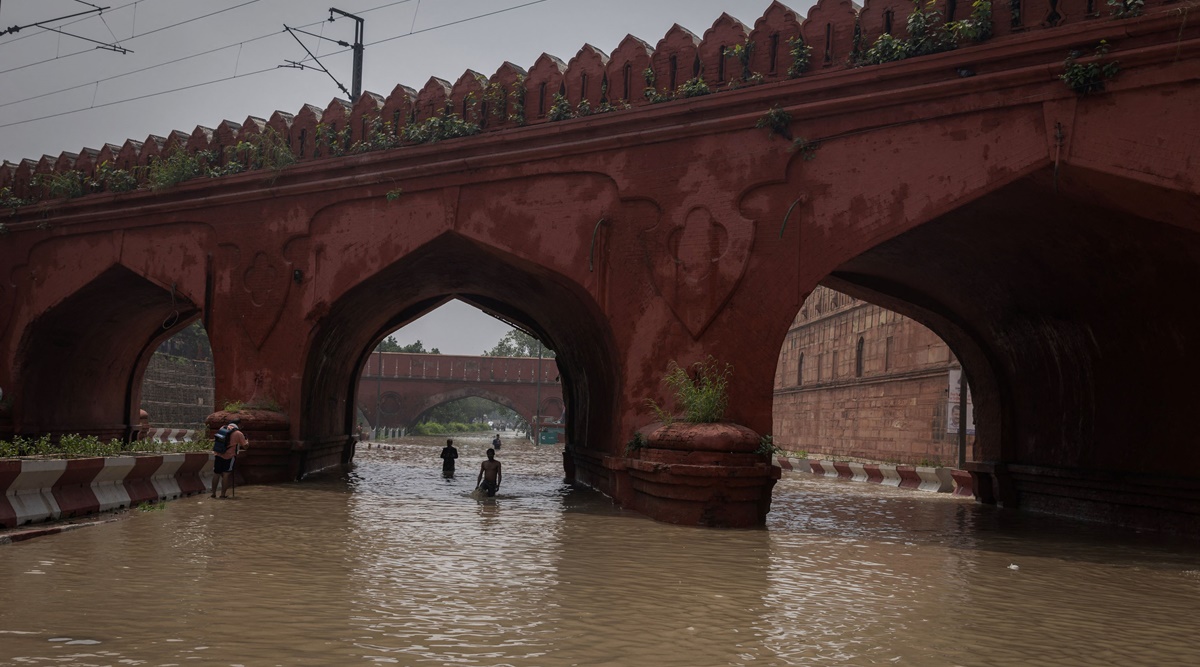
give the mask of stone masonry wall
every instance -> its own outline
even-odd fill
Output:
[[[958,461],[957,435],[946,431],[949,372],[960,364],[943,341],[930,330],[899,314],[819,286],[800,309],[780,354],[775,382],[773,435],[778,446],[791,451],[805,451],[809,456],[850,457],[877,461],[953,465]]]
[[[150,423],[153,428],[177,428],[190,429],[203,428],[206,417],[214,411],[214,371],[210,361],[188,359],[155,352],[148,365],[144,376],[141,407],[149,414]]]

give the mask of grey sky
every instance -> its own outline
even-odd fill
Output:
[[[453,82],[468,68],[490,76],[506,60],[528,69],[543,51],[567,61],[587,42],[609,54],[630,33],[654,45],[675,22],[701,36],[724,11],[751,27],[772,0],[362,0],[108,0],[92,4],[111,7],[101,15],[47,24],[90,39],[118,43],[134,52],[123,55],[94,47],[92,43],[34,27],[0,37],[0,158],[11,162],[144,138],[178,129],[190,134],[196,124],[214,128],[224,119],[240,123],[249,115],[268,118],[276,109],[295,114],[306,102],[324,109],[333,97],[345,97],[321,71],[274,68],[286,60],[301,61],[306,53],[283,29],[283,24],[351,42],[354,28],[350,19],[327,22],[330,6],[364,17],[366,42],[363,89],[386,96],[398,82],[419,90],[431,75]],[[449,353],[475,354],[492,346],[509,327],[461,304],[438,310],[445,324],[413,338]],[[0,27],[37,22],[90,9],[78,0],[9,0],[0,4]],[[351,84],[351,55],[345,52],[320,59],[347,89]],[[346,50],[330,42],[304,36],[305,43],[319,55]],[[791,0],[784,3],[804,15],[813,0]],[[205,55],[158,67],[153,66],[209,51]],[[217,12],[221,12],[174,27],[165,27]],[[451,333],[464,339],[451,343]]]

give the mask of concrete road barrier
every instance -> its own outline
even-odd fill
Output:
[[[178,454],[69,459],[10,459],[0,461],[0,526],[11,528],[31,523],[91,514],[133,506],[140,503],[172,499],[206,490],[212,476],[212,454],[207,451]]]
[[[944,467],[932,467],[897,464],[844,462],[777,457],[777,462],[783,470],[895,487],[941,493],[952,493],[957,496],[974,497],[974,492],[970,472]]]

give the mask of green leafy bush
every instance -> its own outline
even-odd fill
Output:
[[[37,438],[26,438],[19,436],[10,441],[0,440],[0,458],[31,457],[56,458],[73,457],[107,457],[132,453],[178,453],[211,451],[212,440],[201,438],[178,442],[163,442],[155,440],[144,440],[128,442],[118,439],[104,441],[94,436],[86,436],[78,434],[63,434],[56,443],[48,434]]]
[[[1064,72],[1059,78],[1073,91],[1080,95],[1086,95],[1103,91],[1107,82],[1116,77],[1120,70],[1119,61],[1103,62],[1109,51],[1107,40],[1101,40],[1094,51],[1095,59],[1088,63],[1080,63],[1076,61],[1082,54],[1078,51],[1072,51],[1064,62]]]
[[[694,375],[672,361],[662,382],[673,390],[676,403],[683,411],[683,420],[690,423],[712,423],[720,421],[724,416],[728,403],[727,385],[729,377],[732,373],[732,366],[728,364],[722,366],[711,355],[704,360],[691,365]],[[652,400],[647,401],[662,423],[670,423],[676,418]]]

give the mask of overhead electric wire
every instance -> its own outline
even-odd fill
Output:
[[[0,104],[1,108],[39,99],[60,93],[96,85],[101,83],[191,59],[208,55],[231,48],[243,46],[244,44],[282,35],[282,32],[273,32],[216,48],[167,61],[161,62],[134,70],[88,82]],[[401,4],[405,4],[414,0],[399,0],[358,12],[363,14]],[[300,26],[304,27],[322,26],[329,21],[323,20]]]
[[[1,47],[29,38],[43,34],[39,32],[35,32],[22,35],[18,37],[14,37],[0,42]],[[126,8],[132,6],[136,9],[136,5],[142,2],[146,2],[151,0],[132,0],[134,1],[106,10],[111,14]],[[88,20],[92,17],[91,16],[79,19],[63,24],[58,27],[64,27]]]
[[[240,4],[165,26],[133,35],[125,41],[128,41],[180,26],[252,4],[262,1],[260,0],[249,0]],[[0,75],[53,61],[88,53],[92,53],[95,49],[79,51],[53,57],[4,70],[0,70]]]
[[[249,76],[276,71],[276,67],[263,69],[175,88],[119,100],[112,101],[96,105],[70,110],[35,118],[3,124],[0,124],[1,129],[36,121],[59,117],[82,112],[150,98],[161,95],[173,93]]]
[[[240,78],[276,71],[280,68],[276,66],[272,67],[198,83],[171,89],[103,103],[47,115],[8,123],[0,124],[0,129],[64,116],[91,110],[113,106],[128,102],[137,101],[163,95],[182,91]],[[442,24],[383,39],[369,44],[367,46],[391,41],[412,35],[419,34],[472,21],[477,19],[489,17],[529,6],[544,3],[550,0],[534,0],[522,4]],[[362,13],[408,2],[413,0],[399,0],[394,2],[361,12]],[[330,56],[351,51],[351,48],[325,55]],[[254,40],[261,39],[271,36],[284,34],[281,32],[256,38]],[[100,83],[98,81],[73,87],[77,88]],[[229,45],[206,53],[230,48],[234,45]],[[197,56],[186,56],[175,61],[188,59]],[[109,77],[114,79],[131,73]],[[142,69],[151,69],[160,65],[156,65]],[[308,25],[317,25],[313,23]],[[165,65],[170,63],[161,63]],[[47,93],[47,95],[55,93]],[[7,104],[15,104],[15,102]]]

